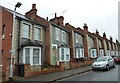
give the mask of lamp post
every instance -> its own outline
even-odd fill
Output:
[[[13,14],[13,23],[12,36],[12,47],[10,51],[11,53],[11,57],[10,70],[10,78],[9,78],[11,81],[12,77],[12,69],[13,71],[12,67],[13,67],[12,63],[13,55],[15,51],[14,46],[14,35],[15,23],[15,16],[17,6],[18,8],[23,4],[19,2],[15,5],[15,8]]]

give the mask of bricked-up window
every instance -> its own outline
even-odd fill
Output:
[[[41,28],[35,27],[34,30],[34,39],[37,40],[41,40]]]
[[[5,23],[2,28],[2,36],[5,35]]]
[[[22,37],[26,38],[30,38],[30,25],[25,23],[23,23],[22,32]]]
[[[58,40],[59,42],[60,38],[60,29],[56,28],[56,40]]]
[[[2,39],[6,38],[5,37],[5,23],[2,28]]]

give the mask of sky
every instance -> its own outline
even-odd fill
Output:
[[[18,12],[24,15],[24,14],[32,8],[32,4],[36,4],[37,12],[38,15],[46,19],[47,16],[50,19],[54,18],[55,13],[57,13],[57,16],[64,16],[64,23],[69,23],[73,26],[77,28],[78,27],[79,27],[83,29],[84,22],[85,23],[88,25],[88,30],[93,33],[97,30],[96,29],[98,30],[100,35],[103,36],[104,31],[105,32],[108,39],[110,39],[110,36],[112,36],[114,43],[118,37],[118,3],[120,0],[0,0],[0,5],[10,9],[13,10],[14,10],[15,5],[17,2],[21,2],[22,4],[22,6],[16,10]]]

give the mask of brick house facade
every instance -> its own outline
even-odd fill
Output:
[[[37,15],[37,13],[36,4],[33,4],[31,10],[27,12],[23,15],[18,13],[16,13],[15,26],[15,40],[14,38],[15,43],[14,48],[17,50],[14,54],[14,59],[13,63],[14,65],[13,72],[17,73],[17,75],[20,74],[20,66],[22,65],[24,68],[24,72],[26,77],[36,75],[37,73],[39,74],[43,73],[41,69],[41,67],[45,65],[54,66],[58,66],[59,68],[68,69],[84,66],[89,65],[93,62],[93,60],[100,56],[109,55],[119,55],[120,48],[120,44],[116,39],[116,43],[112,41],[112,37],[110,37],[110,40],[106,38],[106,34],[104,33],[103,32],[103,37],[100,36],[98,31],[96,29],[96,33],[92,33],[88,31],[88,27],[85,23],[82,30],[80,27],[76,28],[68,23],[67,22],[64,26],[64,18],[63,16],[57,17],[55,14],[55,18],[54,18],[49,21]],[[0,21],[0,59],[0,63],[2,70],[3,77],[8,78],[9,76],[10,57],[11,55],[9,51],[11,50],[12,39],[12,35],[13,17],[13,11],[10,10],[1,6],[0,7],[0,14],[1,12]],[[51,72],[58,71],[60,70],[55,70]]]

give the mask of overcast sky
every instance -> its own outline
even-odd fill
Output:
[[[74,26],[83,28],[83,24],[86,23],[88,23],[87,24],[89,28],[88,28],[90,32],[95,32],[96,30],[97,29],[102,37],[104,32],[105,32],[108,39],[110,39],[110,36],[112,36],[114,42],[117,38],[118,40],[118,3],[120,0],[0,0],[0,5],[1,5],[8,8],[12,10],[14,10],[14,6],[18,1],[22,3],[22,6],[16,11],[18,12],[24,15],[24,14],[32,8],[32,4],[35,3],[38,10],[37,14],[42,17],[44,18],[49,17],[49,19],[53,18],[54,17],[54,13],[57,13],[57,16],[64,16],[64,23],[69,23]]]

